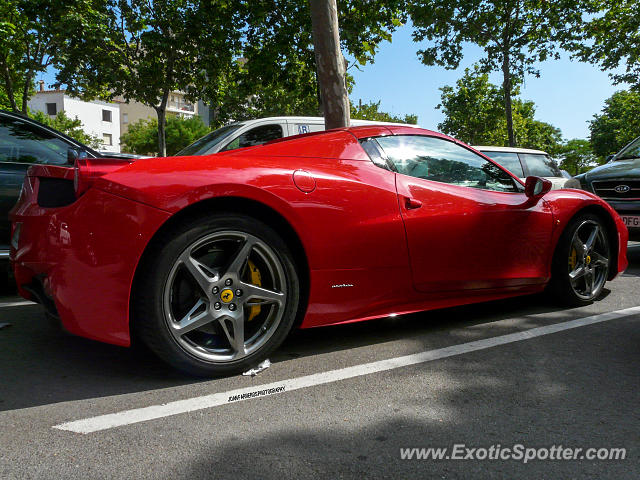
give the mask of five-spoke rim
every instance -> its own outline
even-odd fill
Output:
[[[577,296],[584,300],[592,300],[599,294],[607,279],[609,266],[609,250],[606,235],[602,227],[598,222],[591,220],[585,220],[579,225],[574,234],[570,246],[568,264],[569,280],[572,288]]]
[[[282,263],[272,248],[259,238],[245,232],[227,230],[209,234],[191,244],[179,255],[170,271],[165,284],[163,303],[165,320],[173,337],[184,350],[200,359],[211,362],[226,362],[235,361],[251,354],[262,347],[273,335],[282,319],[287,299],[286,278]]]

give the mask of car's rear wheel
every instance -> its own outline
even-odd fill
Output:
[[[143,341],[162,358],[174,366],[191,374],[210,376],[237,373],[255,365],[269,355],[284,339],[294,323],[299,301],[299,282],[292,254],[283,240],[272,228],[255,219],[242,215],[220,214],[189,222],[154,242],[155,250],[149,254],[135,292],[135,319],[138,332]]]
[[[601,294],[608,277],[611,251],[605,226],[599,216],[591,214],[582,214],[573,219],[563,233],[559,241],[554,257],[551,285],[552,290],[558,300],[565,304],[573,306],[585,305],[595,300]]]

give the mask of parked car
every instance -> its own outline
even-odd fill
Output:
[[[640,241],[640,137],[638,137],[619,152],[611,157],[609,162],[576,177],[580,181],[582,188],[598,195],[606,201],[619,213],[629,230],[629,236],[631,240]]]
[[[510,147],[476,146],[474,148],[480,151],[509,170],[521,179],[531,176],[539,176],[547,179],[552,182],[552,189],[571,188],[580,188],[579,182],[572,179],[571,175],[565,171],[561,170],[553,158],[546,152],[539,150]]]
[[[308,117],[282,116],[280,117],[269,117],[234,123],[222,127],[202,137],[176,154],[176,156],[195,155],[203,155],[263,144],[269,141],[285,137],[321,131],[325,130],[324,117]],[[413,127],[412,125],[352,119],[351,126],[374,125],[396,125]]]
[[[207,156],[155,158],[120,166],[114,160],[78,159],[76,167],[35,165],[29,170],[20,200],[11,212],[14,236],[10,254],[21,296],[41,302],[71,333],[127,347],[135,334],[165,361],[194,375],[221,375],[243,371],[266,358],[296,326],[304,328],[348,322],[541,292],[547,288],[566,304],[583,305],[598,298],[605,283],[626,268],[627,231],[618,214],[599,197],[581,190],[549,191],[552,183],[540,177],[528,177],[524,184],[501,166],[447,136],[419,128],[385,125],[317,132]],[[42,208],[41,184],[55,178],[75,189],[75,196],[56,208]]]
[[[116,155],[120,158],[130,159],[136,157],[131,154],[122,153],[114,154],[102,154],[62,133],[38,122],[18,114],[0,110],[0,260],[7,260],[9,256],[10,228],[8,213],[17,201],[25,176],[27,169],[34,164],[51,165],[62,165],[73,166],[76,157],[99,158],[110,157]],[[56,189],[56,184],[50,182],[45,188]]]

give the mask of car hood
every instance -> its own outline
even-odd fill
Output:
[[[640,159],[632,159],[630,160],[624,160],[612,161],[604,165],[595,168],[589,171],[585,176],[588,181],[613,179],[628,178],[636,178],[640,179]]]

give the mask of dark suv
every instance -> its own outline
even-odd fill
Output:
[[[619,213],[629,230],[629,236],[630,240],[640,241],[640,137],[638,137],[610,159],[608,163],[576,177],[580,182],[583,189],[593,192],[603,198]]]

